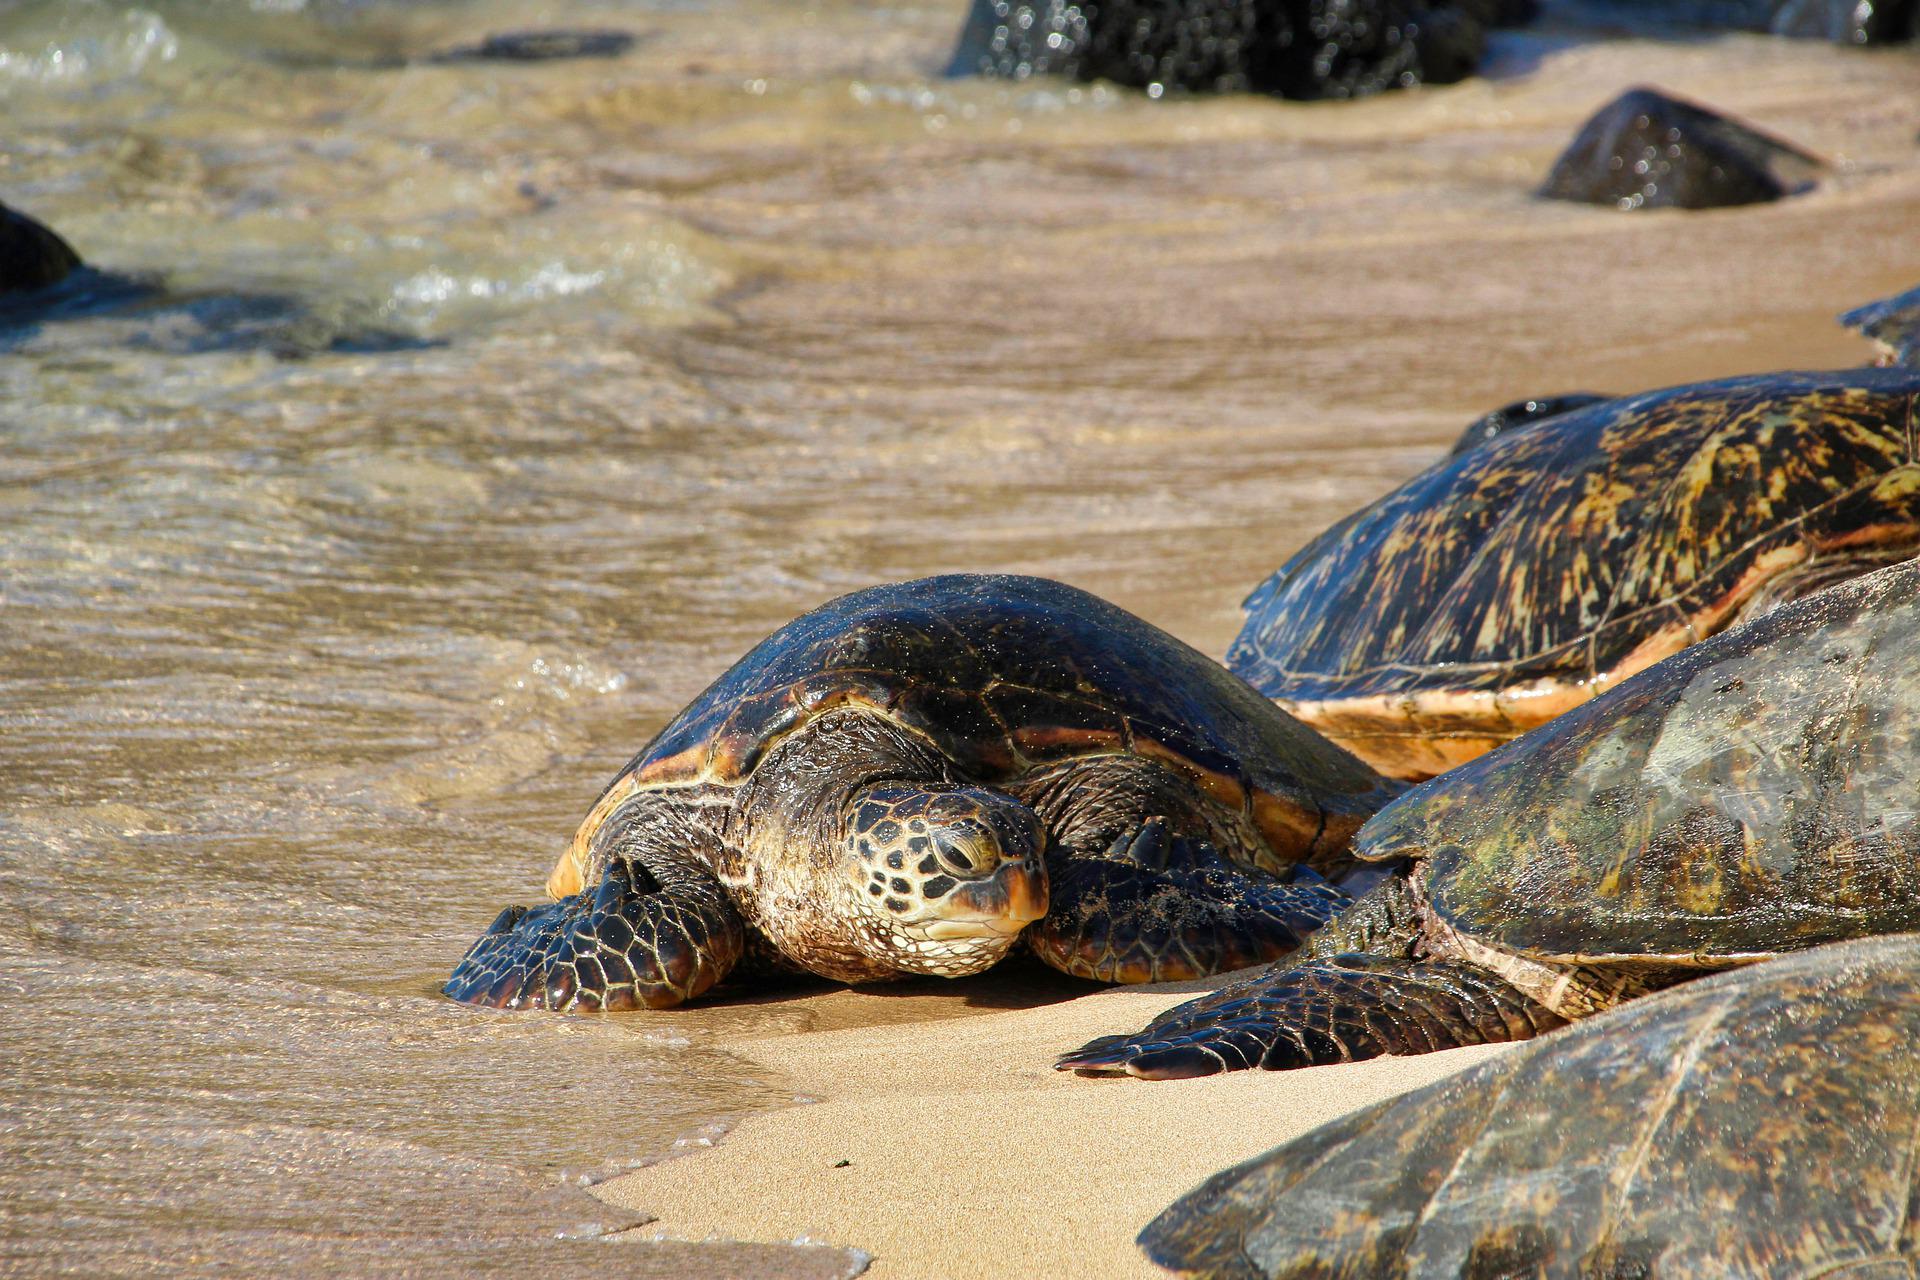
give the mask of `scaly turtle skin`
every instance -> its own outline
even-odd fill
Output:
[[[1313,735],[1195,650],[1092,595],[1038,578],[956,575],[855,592],[793,621],[754,649],[673,720],[606,789],[550,877],[551,906],[508,909],[465,957],[444,990],[459,1000],[508,1007],[665,1007],[698,995],[745,960],[856,983],[910,974],[964,975],[989,967],[1021,937],[1040,958],[1069,974],[1132,983],[1213,972],[1284,954],[1346,902],[1346,895],[1304,864],[1339,873],[1352,833],[1397,790],[1357,760]]]
[[[1910,1207],[1920,1192],[1912,1141],[1920,1115],[1920,935],[1843,943],[1694,983],[1507,1054],[1449,1080],[1360,1111],[1212,1178],[1165,1210],[1139,1237],[1153,1261],[1183,1274],[1214,1278],[1392,1280],[1468,1276],[1657,1276],[1664,1280],[1784,1280],[1821,1275],[1910,1276],[1920,1258]]]
[[[1383,863],[1411,859],[1411,869],[1355,902],[1292,959],[1162,1015],[1140,1034],[1102,1039],[1063,1059],[1061,1066],[1165,1078],[1257,1066],[1282,1068],[1522,1038],[1688,977],[1834,941],[1920,929],[1920,559],[1842,584],[1690,648],[1532,734],[1408,793],[1368,822],[1353,844],[1356,857]]]
[[[1436,775],[1552,718],[1691,643],[1825,584],[1911,555],[1920,544],[1920,368],[1753,375],[1617,398],[1552,416],[1446,460],[1316,538],[1246,600],[1249,619],[1227,656],[1231,668],[1305,722],[1394,777]]]

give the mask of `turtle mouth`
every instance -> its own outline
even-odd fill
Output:
[[[1046,914],[1050,900],[1045,870],[1037,858],[1004,864],[990,876],[963,883],[952,891],[940,916],[925,925],[929,938],[981,937],[996,934],[1009,937]]]
[[[1011,938],[1017,935],[1027,922],[985,919],[975,920],[958,920],[942,918],[928,921],[918,926],[915,931],[931,942],[965,941],[989,938]]]

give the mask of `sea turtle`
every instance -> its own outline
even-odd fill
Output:
[[[1064,584],[1029,577],[952,575],[855,592],[796,619],[752,650],[661,731],[600,796],[547,883],[555,904],[506,910],[463,960],[444,990],[459,1000],[502,1006],[666,1007],[698,995],[746,959],[855,983],[911,974],[966,975],[993,965],[1021,935],[1041,960],[1080,977],[1134,982],[1208,973],[1285,953],[1347,899],[1312,867],[1338,874],[1353,831],[1398,788],[1284,715],[1208,658],[1119,608]]]
[[[1514,402],[1492,411],[1471,423],[1456,441],[1449,454],[1457,455],[1476,448],[1501,435],[1612,398],[1608,396],[1591,393],[1569,393],[1550,397],[1534,397]]]
[[[1878,363],[1885,365],[1904,365],[1920,367],[1920,285],[1899,294],[1851,310],[1839,316],[1840,324],[1857,330],[1878,346]]]
[[[1063,1059],[1061,1066],[1165,1078],[1256,1066],[1282,1068],[1520,1038],[1686,978],[1837,940],[1920,928],[1920,559],[1832,587],[1686,650],[1523,738],[1409,792],[1366,823],[1352,846],[1358,859],[1409,866],[1326,925],[1295,958],[1163,1014],[1139,1034],[1104,1038]]]
[[[1906,934],[1832,945],[1691,984],[1531,1044],[1450,1079],[1357,1112],[1210,1179],[1159,1215],[1139,1239],[1155,1262],[1184,1274],[1238,1280],[1341,1276],[1351,1280],[1542,1276],[1783,1279],[1816,1276],[1911,1276],[1920,1260],[1911,1206],[1920,1201],[1914,1136],[1920,1116],[1920,935]]]
[[[1448,458],[1317,537],[1245,600],[1249,618],[1227,655],[1229,666],[1287,710],[1390,775],[1414,780],[1438,774],[1552,718],[1690,643],[1828,583],[1912,555],[1920,546],[1920,367],[1746,376],[1624,396],[1565,411]]]

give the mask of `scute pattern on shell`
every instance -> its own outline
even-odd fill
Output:
[[[1911,540],[1920,523],[1920,440],[1915,439],[1920,370],[1866,369],[1827,373],[1779,373],[1698,384],[1610,400],[1504,435],[1435,467],[1316,538],[1246,600],[1250,618],[1227,656],[1231,667],[1282,704],[1438,689],[1495,689],[1531,681],[1589,682],[1638,657],[1642,666],[1723,625],[1764,573],[1825,552]]]
[[[1212,1277],[1331,1278],[1540,1275],[1772,1280],[1821,1275],[1910,1275],[1920,1252],[1911,1206],[1920,1200],[1914,1138],[1920,1117],[1920,936],[1906,935],[1836,945],[1695,982],[1535,1041],[1451,1079],[1355,1113],[1212,1178],[1162,1213],[1140,1236],[1152,1259],[1185,1274]]]
[[[574,844],[580,848],[616,799],[641,788],[738,782],[781,739],[826,710],[855,703],[877,708],[926,737],[974,780],[991,783],[1048,761],[1126,750],[1185,766],[1220,799],[1252,808],[1263,827],[1300,826],[1302,845],[1316,846],[1320,832],[1341,844],[1394,790],[1359,762],[1284,716],[1212,660],[1096,596],[1048,580],[1016,576],[951,575],[853,593],[797,618],[754,648],[667,725],[612,783]]]
[[[1427,893],[1441,917],[1462,932],[1508,951],[1556,960],[1656,958],[1717,964],[1852,937],[1920,928],[1920,590],[1920,559],[1841,584],[1692,647],[1538,730],[1408,793],[1363,828],[1354,851],[1363,860],[1421,856]]]

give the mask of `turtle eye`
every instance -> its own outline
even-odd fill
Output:
[[[936,828],[933,834],[935,846],[942,860],[956,870],[970,874],[979,869],[975,855],[980,833],[970,825],[962,828]]]

